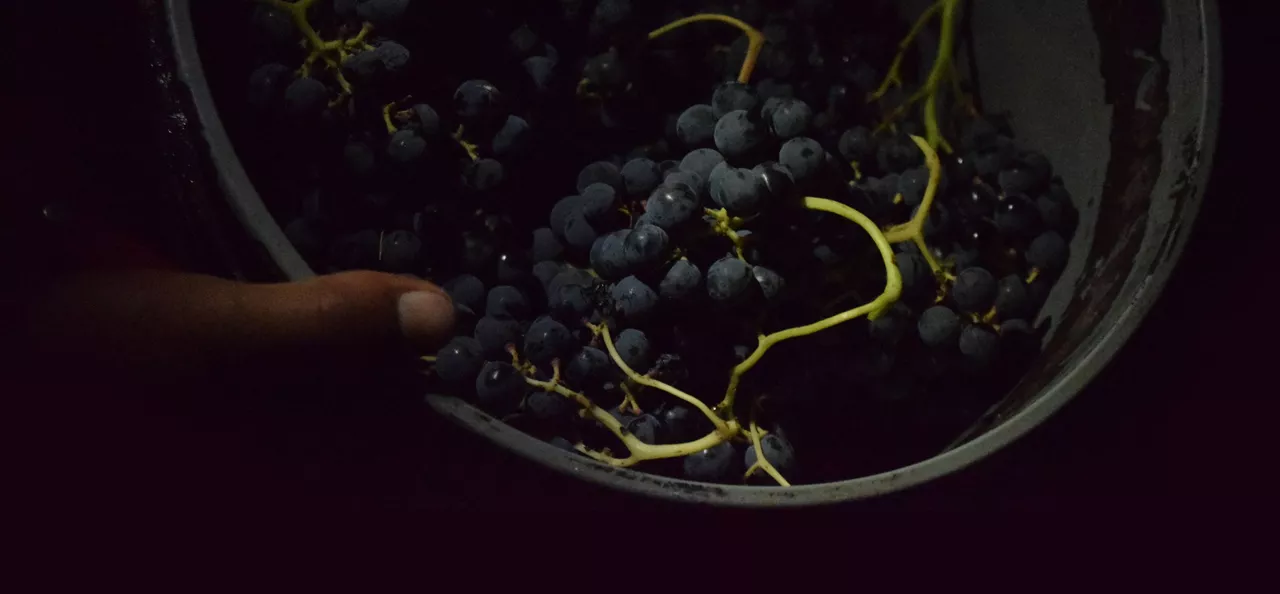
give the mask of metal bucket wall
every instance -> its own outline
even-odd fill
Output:
[[[1074,2],[1042,0],[981,0],[972,3],[972,72],[986,111],[1009,111],[1017,137],[1049,154],[1080,210],[1080,226],[1073,240],[1071,261],[1043,311],[1041,321],[1050,324],[1044,352],[1023,381],[975,424],[934,457],[889,472],[841,482],[778,488],[702,484],[609,467],[563,451],[512,429],[456,398],[431,394],[426,401],[444,416],[535,462],[602,485],[660,498],[728,506],[812,505],[864,498],[895,491],[954,472],[1007,445],[1050,416],[1088,383],[1126,341],[1160,292],[1180,254],[1201,201],[1213,153],[1221,88],[1217,11],[1213,0],[1081,0]],[[221,120],[202,62],[191,6],[202,0],[165,0],[180,76],[190,91],[221,187],[231,208],[260,249],[286,279],[301,279],[313,275],[271,216],[242,165]],[[927,2],[903,2],[904,14],[917,14]]]

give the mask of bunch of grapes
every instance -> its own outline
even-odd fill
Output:
[[[853,464],[854,427],[897,427],[892,410],[968,410],[984,404],[965,395],[980,391],[988,405],[1039,349],[1034,321],[1066,259],[1076,219],[1072,200],[1044,155],[1019,144],[999,118],[983,117],[952,65],[959,1],[939,0],[907,31],[882,1],[557,0],[517,2],[475,0],[447,15],[409,0],[264,0],[254,14],[260,33],[282,40],[278,57],[250,75],[250,102],[270,125],[284,128],[280,148],[314,163],[292,194],[273,202],[291,241],[316,270],[376,269],[434,279],[451,294],[458,314],[457,337],[427,360],[433,389],[460,397],[533,435],[603,463],[707,481],[778,483],[846,478]],[[908,89],[913,39],[936,18],[941,42],[931,70]],[[437,40],[444,27],[489,49],[443,54]]]

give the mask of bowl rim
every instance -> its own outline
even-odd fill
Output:
[[[1045,421],[1083,389],[1113,358],[1147,315],[1183,253],[1185,242],[1179,242],[1148,278],[1118,310],[1116,321],[1077,360],[1022,409],[965,443],[918,462],[886,472],[836,482],[800,485],[785,488],[702,483],[613,467],[558,448],[504,424],[457,397],[429,393],[424,399],[434,410],[462,426],[527,459],[558,472],[607,487],[666,500],[734,507],[809,506],[844,502],[885,495],[955,473],[1002,449]],[[284,235],[250,180],[221,121],[199,55],[188,0],[164,0],[178,77],[188,88],[219,186],[232,212],[252,238],[262,246],[287,280],[302,280],[316,275]],[[1216,146],[1222,86],[1220,24],[1216,0],[1197,0],[1204,74],[1199,95],[1202,109],[1196,118],[1199,132],[1199,167],[1189,174],[1197,190],[1181,216],[1192,221],[1198,212]]]

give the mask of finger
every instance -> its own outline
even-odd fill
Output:
[[[429,349],[448,339],[453,323],[453,307],[447,295],[435,285],[407,277],[371,272],[351,272],[294,283],[255,286],[202,275],[153,271],[87,273],[60,280],[44,291],[29,318],[41,346],[51,353],[70,352],[129,365],[220,365],[249,358],[341,355],[350,353],[373,354],[407,346]]]

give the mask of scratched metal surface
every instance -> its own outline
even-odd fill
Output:
[[[426,401],[441,414],[532,461],[588,481],[644,495],[692,503],[734,506],[814,505],[871,497],[922,483],[963,468],[1000,449],[1047,418],[1087,384],[1132,333],[1164,285],[1184,245],[1201,200],[1213,152],[1221,89],[1217,12],[1213,0],[1083,0],[1071,3],[1052,0],[984,0],[974,3],[975,55],[983,102],[988,110],[1011,109],[1018,138],[1049,153],[1081,210],[1081,224],[1072,246],[1072,261],[1052,295],[1041,321],[1050,325],[1044,354],[1022,383],[942,453],[928,460],[881,474],[835,483],[801,486],[788,489],[702,484],[609,467],[562,451],[514,430],[456,398],[431,394]],[[188,0],[163,1],[178,78],[188,90],[179,109],[199,120],[202,141],[215,167],[208,177],[218,180],[231,210],[258,246],[256,253],[270,258],[285,277],[296,279],[312,275],[271,219],[235,155],[208,90],[193,33]],[[177,116],[174,126],[186,130],[187,121]]]

